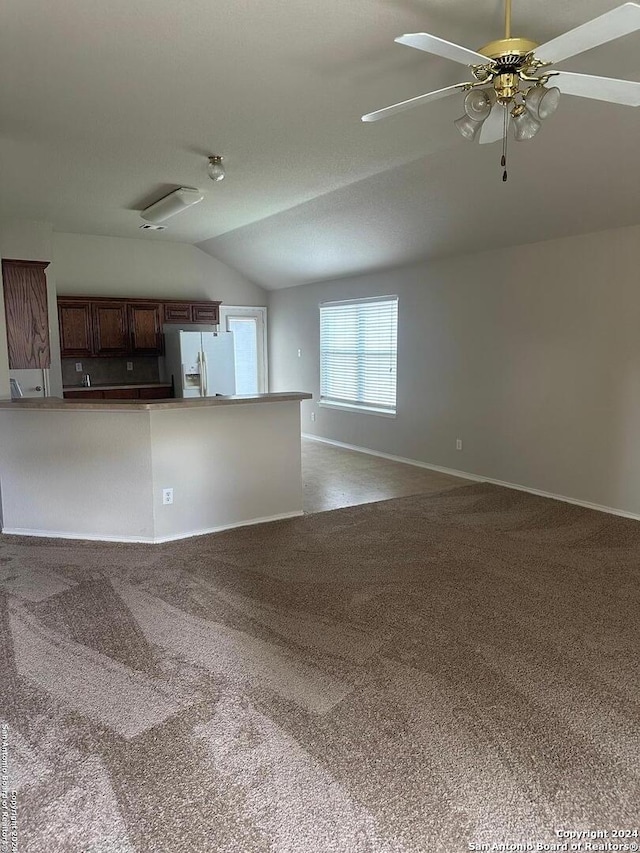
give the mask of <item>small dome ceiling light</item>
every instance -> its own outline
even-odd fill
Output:
[[[217,182],[222,181],[225,177],[225,170],[222,164],[223,157],[220,155],[210,155],[208,159],[207,173],[212,181]]]

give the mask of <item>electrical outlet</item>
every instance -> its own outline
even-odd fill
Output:
[[[75,365],[75,371],[81,373],[83,369],[82,364],[81,362],[76,362]]]
[[[168,505],[173,504],[173,488],[164,488],[162,492],[162,496],[163,500],[162,501],[164,505]]]
[[[301,349],[298,349],[297,352],[297,357],[300,358],[301,358]]]
[[[463,447],[463,444],[462,439],[456,439],[456,450],[458,451],[462,451]]]
[[[133,366],[133,362],[131,361],[127,361],[126,366],[126,370],[129,371],[133,371],[134,367]]]
[[[312,411],[311,414],[311,421],[314,422],[315,422],[316,418],[316,414],[315,411]]]

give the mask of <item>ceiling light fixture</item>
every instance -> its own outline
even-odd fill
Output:
[[[225,170],[222,164],[223,156],[219,155],[210,155],[208,159],[207,172],[212,181],[217,182],[224,180],[225,176]]]
[[[504,141],[501,163],[504,169],[503,182],[507,180],[506,163],[507,133],[511,125],[517,141],[531,139],[541,129],[542,123],[557,110],[561,93],[630,106],[640,106],[640,82],[561,71],[549,70],[550,66],[640,29],[640,3],[628,2],[540,46],[534,40],[511,37],[511,0],[505,0],[505,33],[503,38],[494,41],[475,51],[427,33],[406,34],[394,40],[399,43],[469,66],[473,81],[460,83],[427,93],[362,116],[362,121],[371,122],[458,92],[465,92],[463,116],[453,123],[465,138],[485,143]]]
[[[189,207],[202,201],[204,197],[200,190],[194,188],[180,187],[143,210],[140,215],[145,220],[156,224],[162,222],[171,217],[181,212]]]

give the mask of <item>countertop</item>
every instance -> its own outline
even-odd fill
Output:
[[[90,391],[113,390],[119,390],[164,387],[171,387],[171,382],[148,382],[150,383],[128,384],[106,384],[86,386],[82,385],[69,385],[63,386],[63,392],[70,391]]]
[[[56,397],[40,398],[28,398],[0,401],[0,409],[18,411],[22,410],[61,411],[135,411],[167,409],[206,408],[221,406],[272,403],[299,401],[312,398],[312,394],[305,392],[284,392],[253,395],[242,395],[184,399],[178,398],[163,400],[100,400],[92,399],[85,402],[78,399],[64,399]],[[94,388],[86,390],[105,390],[102,388]]]

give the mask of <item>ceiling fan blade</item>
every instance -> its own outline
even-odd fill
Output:
[[[492,60],[475,51],[426,33],[416,33],[403,35],[396,38],[395,42],[425,51],[465,65],[491,64]]]
[[[488,117],[484,122],[479,135],[479,144],[485,144],[492,143],[502,139],[504,134],[504,123],[505,109],[501,104],[496,103]]]
[[[556,85],[562,93],[570,95],[632,106],[640,106],[640,82],[629,81],[591,75],[560,71],[551,76],[549,85]]]
[[[454,85],[422,95],[413,98],[390,106],[362,116],[361,120],[364,122],[371,122],[388,117],[402,111],[451,95],[458,91],[463,91],[468,85],[463,83]]]
[[[534,50],[536,58],[545,62],[557,63],[640,29],[640,5],[633,2],[628,2],[578,27],[563,34]]]

